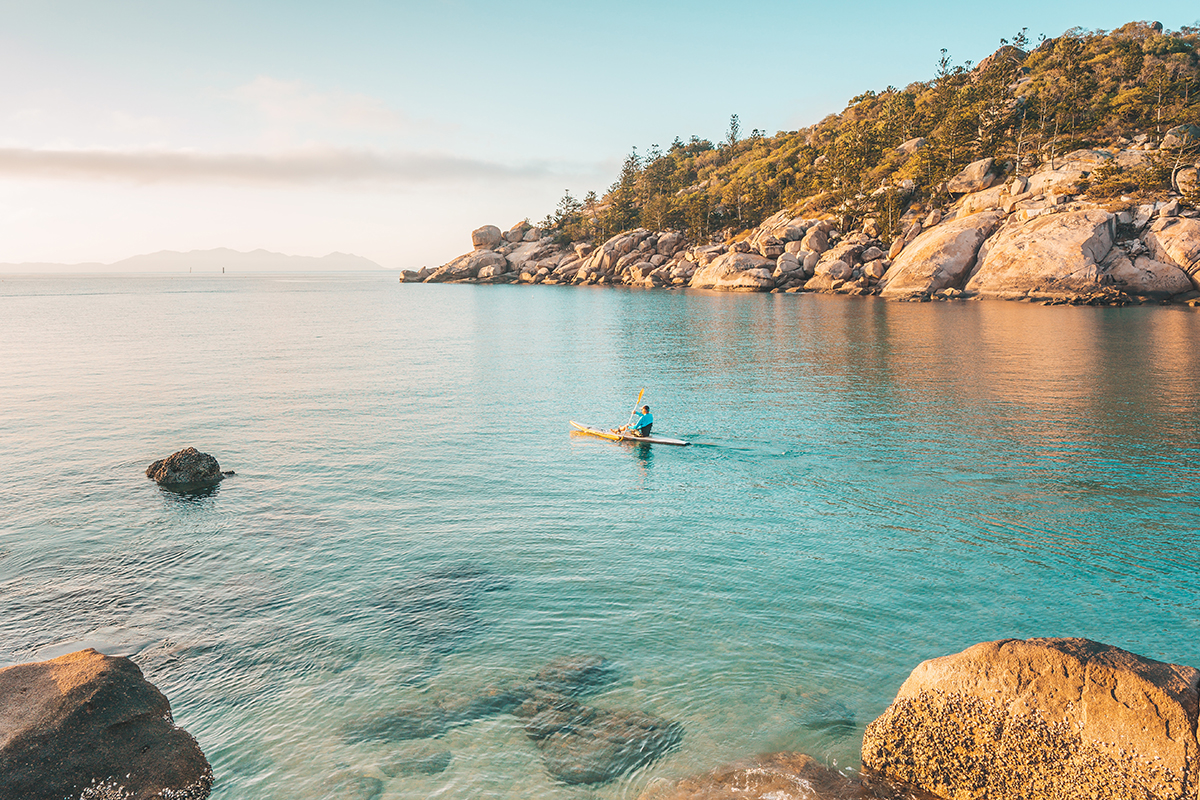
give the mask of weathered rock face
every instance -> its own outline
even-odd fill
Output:
[[[768,291],[775,286],[771,275],[775,266],[772,261],[756,254],[734,252],[720,255],[708,264],[696,270],[690,282],[691,288],[705,288],[730,291]]]
[[[1192,284],[1187,274],[1173,265],[1165,264],[1144,256],[1138,256],[1132,259],[1122,253],[1118,258],[1110,260],[1106,273],[1111,280],[1113,287],[1128,294],[1150,297],[1156,299],[1166,299],[1192,290]]]
[[[1013,299],[1026,296],[1051,298],[1072,296],[1100,289],[1101,262],[1112,248],[1112,215],[1100,209],[1085,210],[1040,216],[1024,224],[1009,225],[989,240],[974,273],[964,288],[965,292],[987,297]]]
[[[945,189],[952,194],[962,194],[978,192],[988,188],[995,182],[997,176],[993,170],[994,166],[994,158],[984,158],[967,165],[962,171],[948,181]]]
[[[699,776],[685,778],[671,784],[653,785],[641,794],[637,800],[770,800],[867,800],[876,796],[859,784],[824,766],[809,756],[799,753],[776,753],[741,760]]]
[[[492,250],[500,246],[503,240],[503,237],[499,228],[493,225],[486,225],[472,231],[471,237],[472,239],[472,244],[475,250]]]
[[[1165,135],[1161,144],[1162,148],[1169,150],[1179,149],[1187,147],[1194,147],[1200,140],[1200,127],[1192,124],[1184,124],[1171,128]]]
[[[959,206],[959,215],[966,215],[974,214],[983,211],[998,208],[1005,197],[1009,195],[1009,188],[1007,183],[984,190],[970,194],[963,197]],[[923,227],[927,228],[938,223],[927,221]]]
[[[224,476],[216,459],[212,456],[198,451],[191,446],[176,452],[166,458],[153,462],[146,470],[146,476],[153,479],[159,484],[170,488],[187,489],[201,488],[214,485],[220,482]]]
[[[1200,751],[1196,740],[1199,670],[1153,661],[1110,646],[1083,639],[1029,639],[980,643],[958,654],[923,662],[910,676],[887,711],[866,727],[862,751],[863,766],[887,778],[922,788],[948,800],[1070,800],[1105,796],[1151,800],[1194,800],[1200,787]]]
[[[27,800],[58,800],[78,798],[89,787],[97,797],[119,797],[123,800],[203,800],[208,797],[214,776],[195,739],[172,723],[169,703],[129,659],[106,656],[88,649],[43,662],[19,665],[0,670],[0,797]]]
[[[960,288],[975,263],[978,252],[985,239],[993,233],[1001,218],[998,212],[987,212],[954,219],[924,232],[902,250],[884,277],[881,294],[890,297],[905,297],[932,293],[949,287]]]
[[[1193,285],[1200,290],[1200,220],[1171,218],[1156,221],[1145,236],[1145,241],[1155,260],[1176,266],[1188,274]]]

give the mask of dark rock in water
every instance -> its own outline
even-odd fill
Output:
[[[331,775],[322,782],[320,797],[332,800],[373,800],[383,794],[385,784],[380,779],[348,770],[344,770]]]
[[[160,486],[180,490],[199,489],[212,486],[220,482],[224,476],[216,459],[212,456],[198,451],[194,448],[188,447],[160,460],[154,462],[146,469],[146,477],[154,479]]]
[[[526,733],[539,749],[548,772],[555,778],[567,784],[589,784],[606,782],[654,761],[679,745],[683,735],[682,726],[677,723],[635,712],[606,710],[585,706],[567,698],[547,695],[529,699],[517,712],[527,716]]]
[[[809,756],[799,753],[776,753],[748,758],[723,766],[704,775],[688,777],[672,783],[652,786],[641,794],[637,800],[725,800],[730,797],[742,800],[778,800],[782,798],[796,798],[800,800],[868,800],[877,797],[862,785],[824,766]]]
[[[390,777],[406,775],[431,774],[436,774],[445,770],[452,759],[452,753],[448,751],[435,751],[419,750],[417,751],[401,751],[393,754],[384,760],[380,765],[380,770]]]
[[[127,658],[105,656],[90,648],[43,662],[18,665],[0,670],[0,797],[27,800],[59,800],[78,797],[87,789],[90,797],[135,800],[168,797],[178,800],[203,800],[209,797],[214,775],[195,739],[172,723],[169,700],[144,678],[138,667]]]

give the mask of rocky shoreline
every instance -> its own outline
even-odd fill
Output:
[[[753,292],[820,292],[916,301],[981,298],[1060,304],[1120,305],[1149,302],[1200,305],[1200,213],[1180,201],[1196,192],[1198,163],[1175,170],[1174,180],[1183,193],[1170,192],[1152,200],[1127,197],[1103,203],[1090,199],[1081,188],[1094,171],[1107,164],[1125,168],[1143,165],[1156,149],[1150,144],[1127,143],[1125,148],[1075,150],[1028,176],[1012,175],[1012,165],[988,158],[972,163],[944,185],[951,202],[943,208],[910,202],[900,218],[900,234],[888,239],[879,219],[870,218],[851,230],[840,230],[836,217],[805,214],[796,207],[781,210],[754,229],[718,243],[692,243],[680,231],[631,230],[600,243],[563,242],[524,221],[503,232],[491,224],[472,231],[473,250],[435,269],[404,270],[402,282],[629,286],[641,288],[684,288]],[[910,155],[924,146],[924,140],[912,140],[896,149]],[[1169,152],[1173,134],[1168,133],[1160,148]]]
[[[839,772],[800,752],[779,752],[745,758],[701,775],[650,780],[638,800],[779,800],[784,797],[811,800],[1079,800],[1104,796],[1145,800],[1194,800],[1200,790],[1200,669],[1151,660],[1109,645],[1075,637],[990,641],[917,665],[883,714],[866,726],[862,743],[862,772]],[[86,650],[48,661],[0,669],[0,797],[95,800],[205,800],[213,784],[212,770],[193,738],[173,724],[168,701],[129,660]],[[429,703],[385,710],[347,723],[340,733],[344,742],[384,742],[397,747],[393,757],[367,771],[349,768],[328,776],[327,796],[373,800],[385,792],[385,777],[442,772],[454,754],[432,743],[451,729],[504,713],[517,718],[551,778],[565,785],[595,785],[609,782],[654,762],[679,746],[685,735],[684,725],[639,711],[593,706],[584,699],[614,679],[612,663],[601,656],[559,658],[524,680],[491,686],[480,694],[445,697]],[[404,744],[428,739],[428,746],[415,749]]]

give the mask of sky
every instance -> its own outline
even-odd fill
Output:
[[[1110,30],[1134,19],[1154,19],[1171,29],[1200,22],[1195,2],[1020,1],[972,6],[961,2],[811,2],[756,0],[734,3],[612,0],[603,4],[532,1],[227,0],[0,0],[0,262],[112,262],[141,253],[223,247],[316,256],[338,251],[367,257],[392,270],[436,266],[469,249],[472,228],[543,219],[568,189],[577,197],[610,186],[626,153],[694,135],[718,141],[736,112],[743,132],[794,130],[837,112],[856,94],[931,78],[942,47],[959,63],[981,60],[1021,29],[1054,37],[1073,27]]]

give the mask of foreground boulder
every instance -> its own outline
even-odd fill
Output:
[[[153,479],[159,484],[169,488],[186,489],[202,488],[214,485],[220,482],[224,476],[217,461],[213,456],[198,451],[191,446],[153,463],[146,470],[146,476]]]
[[[824,766],[809,756],[799,753],[776,753],[741,760],[699,776],[685,778],[673,783],[652,784],[637,800],[765,800],[873,800],[877,796],[861,785]]]
[[[27,800],[74,800],[80,797],[111,797],[126,800],[203,800],[209,796],[213,778],[211,769],[195,740],[172,722],[169,702],[129,659],[105,656],[90,649],[42,662],[19,665],[0,670],[0,797]]]
[[[950,800],[1068,800],[1105,797],[1144,800],[1195,800],[1200,782],[1200,755],[1196,735],[1200,670],[1150,660],[1117,648],[1084,639],[1049,638],[981,643],[957,654],[924,662],[914,670],[884,714],[866,727],[862,750],[863,767],[887,779],[902,782]]]

